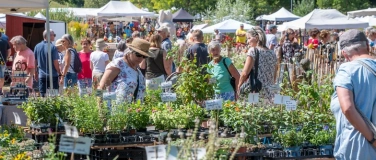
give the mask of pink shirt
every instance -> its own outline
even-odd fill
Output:
[[[15,57],[13,61],[14,62],[12,68],[12,75],[15,76],[15,71],[21,71],[21,73],[29,74],[29,70],[27,69],[31,69],[35,68],[35,57],[33,51],[28,48],[27,49],[23,51],[17,52]],[[19,83],[24,84],[25,80],[29,77],[13,77],[11,86],[14,86]],[[30,77],[29,80],[26,85],[31,88],[32,88],[33,84],[33,77]]]

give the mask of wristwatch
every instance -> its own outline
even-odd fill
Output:
[[[375,137],[372,137],[372,141],[371,139],[369,142],[372,146],[375,141],[376,141]]]

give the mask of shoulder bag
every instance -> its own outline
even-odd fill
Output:
[[[229,74],[231,78],[230,81],[231,86],[233,87],[234,91],[236,91],[235,80],[235,79],[232,75],[228,68],[228,65],[227,67],[225,60],[226,60],[225,56],[223,59],[223,63]]]
[[[240,94],[256,93],[260,92],[261,88],[262,90],[262,84],[260,80],[259,82],[258,76],[259,58],[259,54],[260,54],[258,49],[254,48],[255,54],[255,62],[254,66],[250,72],[248,76],[248,79],[241,85],[240,90]]]

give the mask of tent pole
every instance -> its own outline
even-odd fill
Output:
[[[50,85],[49,88],[50,86],[50,91],[52,91],[53,87],[53,83],[52,66],[52,61],[51,48],[50,29],[50,19],[49,10],[49,6],[48,4],[46,11],[46,22],[47,38],[47,44],[48,58],[49,74]]]

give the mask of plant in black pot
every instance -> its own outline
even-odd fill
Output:
[[[312,139],[310,139],[310,143],[314,145],[319,147],[320,151],[320,155],[332,155],[333,153],[333,145],[335,140],[336,132],[332,130],[326,129],[319,131],[314,135]]]
[[[302,147],[301,146],[304,141],[305,141],[306,137],[302,131],[298,131],[295,129],[288,130],[284,129],[280,129],[282,130],[279,130],[278,139],[279,139],[281,144],[284,148],[284,150],[286,153],[287,157],[296,157],[301,155],[301,151],[300,151]]]

